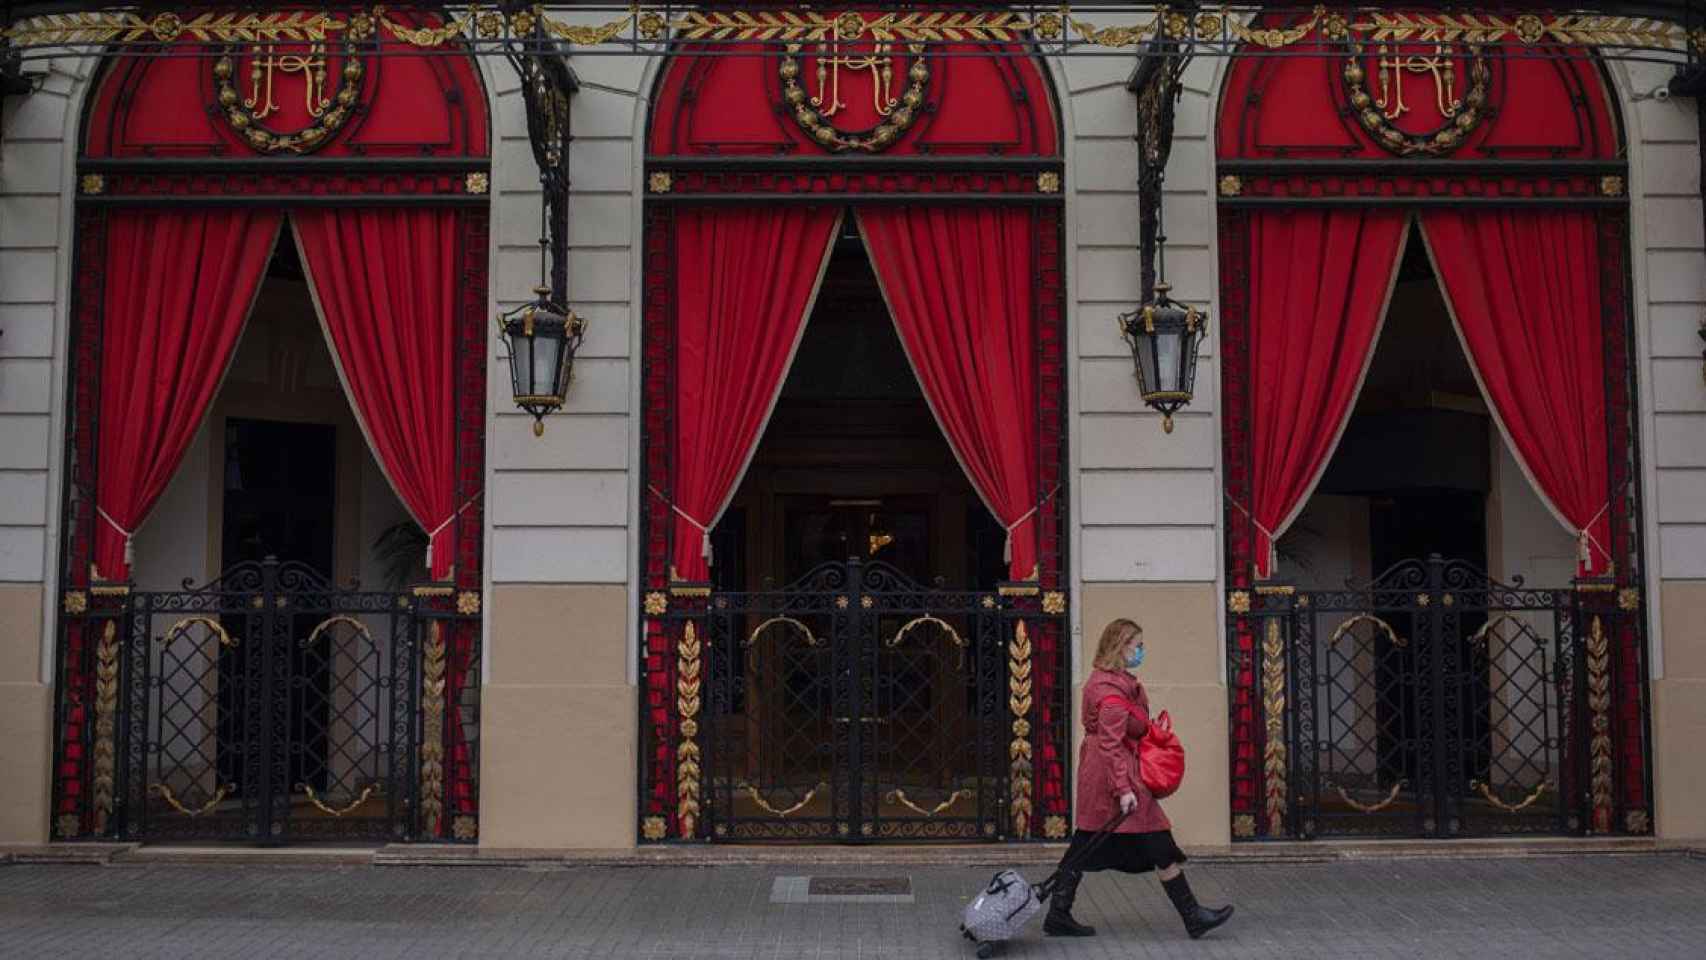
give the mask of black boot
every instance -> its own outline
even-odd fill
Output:
[[[1225,923],[1233,913],[1233,907],[1229,905],[1218,908],[1205,908],[1198,903],[1184,876],[1182,873],[1170,880],[1163,880],[1162,885],[1182,918],[1189,936],[1193,939],[1199,938],[1205,933]]]
[[[1049,909],[1044,922],[1044,931],[1049,936],[1087,937],[1096,935],[1094,927],[1077,922],[1071,914],[1078,886],[1082,878],[1082,873],[1076,871],[1064,872],[1053,889]]]

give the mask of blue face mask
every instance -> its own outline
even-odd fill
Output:
[[[1127,659],[1125,664],[1127,668],[1135,669],[1141,666],[1144,661],[1145,653],[1145,649],[1142,645],[1135,648]]]

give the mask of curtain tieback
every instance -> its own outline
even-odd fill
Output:
[[[1239,512],[1246,516],[1255,527],[1268,539],[1269,576],[1277,569],[1277,535],[1257,520],[1253,514],[1234,498],[1227,496],[1227,501]]]
[[[97,504],[95,509],[98,516],[104,520],[124,537],[123,558],[127,568],[134,566],[134,531],[128,529],[121,525],[109,514]]]
[[[1599,519],[1607,514],[1610,506],[1610,501],[1601,506],[1599,511],[1582,526],[1577,532],[1578,548],[1578,560],[1585,569],[1591,571],[1593,567],[1593,548],[1596,548],[1610,560],[1611,556],[1608,550],[1594,538],[1591,532],[1591,528]]]
[[[706,560],[708,567],[712,560],[712,548],[710,536],[710,528],[686,512],[663,494],[653,485],[648,485],[648,491],[666,505],[678,516],[700,531],[701,535],[701,556]]]
[[[442,532],[475,502],[481,495],[477,493],[467,500],[438,525],[427,532],[428,542],[426,553],[425,564],[430,573],[433,563],[433,545],[438,535]]]
[[[1036,515],[1042,507],[1048,503],[1059,491],[1061,487],[1057,486],[1043,497],[1031,508],[1011,523],[1004,526],[1005,535],[1003,558],[1003,562],[1010,563],[1012,559],[1012,539],[1013,531]]]

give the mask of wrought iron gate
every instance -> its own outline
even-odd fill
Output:
[[[686,639],[695,695],[702,655],[708,695],[690,705],[682,734],[706,772],[705,833],[716,840],[979,840],[1011,835],[1014,807],[1030,815],[1030,633],[1058,629],[1063,617],[1039,612],[1034,596],[1027,604],[996,592],[959,592],[918,584],[885,564],[854,561],[822,565],[788,588],[752,593],[718,593],[695,603],[673,603],[655,620]]]
[[[478,721],[477,596],[434,585],[400,593],[338,589],[305,565],[270,561],[240,564],[206,585],[167,592],[134,591],[119,585],[66,595],[65,723],[92,757],[87,782],[92,796],[85,813],[61,812],[56,835],[161,840],[238,840],[267,843],[325,839],[382,841],[444,837],[461,794],[471,807],[470,771],[445,771],[473,763]],[[82,678],[93,678],[92,717],[80,710]]]
[[[1639,631],[1634,592],[1587,581],[1557,590],[1500,584],[1468,565],[1435,557],[1398,564],[1371,583],[1327,592],[1264,587],[1233,605],[1248,606],[1255,671],[1264,713],[1262,832],[1269,836],[1465,836],[1580,833],[1591,823],[1610,821],[1612,638]]]

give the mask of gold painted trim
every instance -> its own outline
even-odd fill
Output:
[[[316,626],[302,643],[302,647],[310,647],[315,643],[323,632],[340,623],[346,624],[354,628],[362,638],[371,643],[375,641],[367,626],[354,617],[344,614],[339,614],[328,618]]]
[[[1335,783],[1329,784],[1345,804],[1362,813],[1367,814],[1376,813],[1387,808],[1393,804],[1402,790],[1408,783],[1407,779],[1401,779],[1394,783],[1386,798],[1373,804],[1364,804],[1352,799],[1343,786]]]
[[[452,823],[452,838],[461,841],[472,841],[478,838],[478,831],[477,820],[472,816],[464,814],[454,817]]]
[[[745,791],[759,807],[774,816],[780,818],[785,818],[801,810],[811,802],[820,790],[827,789],[828,784],[821,782],[810,790],[797,803],[785,808],[777,808],[767,801],[756,786],[746,783],[737,784],[737,789]]]
[[[1044,836],[1049,839],[1064,839],[1067,833],[1067,822],[1064,816],[1056,814],[1045,817],[1043,831]],[[986,831],[993,827],[986,825]]]
[[[642,822],[642,835],[646,840],[657,841],[664,839],[667,835],[667,825],[664,817],[655,815],[644,818]]]
[[[1218,192],[1221,197],[1237,197],[1241,195],[1243,188],[1243,182],[1241,176],[1228,174],[1221,177],[1218,182]]]
[[[1609,672],[1609,645],[1600,616],[1593,616],[1586,646],[1588,679],[1587,701],[1591,716],[1590,762],[1592,807],[1595,830],[1602,833],[1611,832],[1613,815],[1612,746],[1610,731],[1611,698]]]
[[[225,799],[228,793],[235,790],[235,784],[229,784],[217,787],[211,797],[200,807],[192,810],[181,803],[169,786],[162,784],[155,784],[150,787],[150,791],[162,797],[168,805],[183,815],[193,818],[205,815]]]
[[[687,621],[678,645],[677,682],[677,701],[679,741],[676,752],[677,766],[677,819],[678,835],[685,839],[694,839],[700,808],[701,773],[700,751],[695,738],[698,731],[697,718],[701,708],[701,646],[694,621]]]
[[[648,191],[654,194],[667,194],[673,189],[673,177],[671,173],[664,171],[657,171],[650,174],[647,181]]]
[[[1487,622],[1470,637],[1469,642],[1471,646],[1486,646],[1489,637],[1493,635],[1493,631],[1502,624],[1508,622],[1516,624],[1520,628],[1524,625],[1509,613],[1502,613]],[[1505,639],[1502,634],[1498,634],[1501,640]]]
[[[1050,194],[1055,194],[1060,192],[1062,188],[1061,174],[1053,171],[1045,171],[1037,175],[1037,189],[1039,193]]]
[[[961,649],[968,647],[968,641],[955,630],[950,624],[931,614],[927,613],[908,622],[901,627],[892,638],[886,641],[885,645],[892,648],[898,646],[909,632],[921,625],[929,623],[935,623],[948,632],[950,642]]]
[[[1509,804],[1498,797],[1489,784],[1478,780],[1470,780],[1470,788],[1478,793],[1491,804],[1507,813],[1515,814],[1536,803],[1551,786],[1548,782],[1542,781],[1521,801]]]
[[[430,585],[413,587],[412,594],[417,597],[448,597],[454,595],[454,587]]]
[[[255,151],[267,154],[278,153],[307,154],[328,144],[357,111],[366,70],[354,46],[358,40],[347,30],[337,92],[310,110],[323,108],[304,129],[284,134],[263,126],[260,121],[268,109],[264,105],[259,112],[251,108],[255,100],[245,98],[233,83],[238,61],[228,53],[214,61],[213,72],[216,100],[226,123]],[[301,68],[305,74],[310,70],[309,61],[318,63],[320,74],[325,74],[327,54],[320,41],[315,41]],[[250,74],[259,82],[261,67],[255,61]]]
[[[799,620],[786,616],[777,616],[768,619],[759,624],[742,643],[742,647],[751,647],[756,641],[760,633],[772,625],[783,623],[791,624],[799,628],[805,635],[805,642],[807,646],[817,647],[821,642],[806,624]]]
[[[1010,743],[1010,807],[1014,833],[1021,837],[1028,836],[1032,809],[1032,749],[1028,738],[1031,731],[1029,716],[1032,705],[1032,648],[1025,623],[1021,620],[1015,624],[1014,636],[1009,645],[1009,704],[1013,737]]]
[[[198,623],[208,627],[216,636],[220,645],[230,649],[238,646],[238,640],[229,634],[218,621],[206,616],[197,615],[184,618],[173,624],[157,641],[163,645],[167,645],[178,639],[187,628]]]
[[[1285,739],[1286,673],[1284,659],[1284,645],[1279,618],[1268,618],[1263,646],[1263,701],[1266,724],[1266,736],[1264,769],[1266,784],[1266,810],[1270,837],[1285,834],[1284,821],[1287,794],[1288,746]]]
[[[81,192],[86,195],[102,195],[105,191],[105,180],[103,175],[97,174],[86,174],[80,178]]]
[[[67,614],[75,615],[85,613],[88,608],[88,595],[82,591],[74,590],[65,592],[62,601],[62,609]]]
[[[481,611],[482,603],[481,593],[470,590],[458,592],[456,605],[458,614],[471,615],[477,614]]]
[[[9,26],[3,35],[13,48],[114,44],[323,42],[339,34],[349,42],[370,42],[381,25],[402,43],[429,50],[464,40],[502,39],[507,19],[510,38],[523,39],[545,35],[580,46],[633,42],[622,34],[632,25],[638,38],[656,43],[672,28],[677,39],[693,41],[812,42],[829,39],[844,14],[806,10],[753,10],[677,11],[664,4],[634,3],[629,12],[600,25],[570,24],[555,18],[540,4],[510,13],[476,6],[436,27],[411,28],[387,18],[383,5],[360,8],[343,19],[331,11],[262,12],[210,11],[188,18],[170,11],[148,16],[132,11],[95,11],[26,17]],[[1248,13],[1225,5],[1193,16],[1158,5],[1150,21],[1131,26],[1103,27],[1071,17],[1066,7],[1028,19],[1019,12],[868,11],[861,14],[871,35],[884,42],[971,42],[1060,41],[1067,26],[1078,36],[1077,44],[1116,48],[1137,46],[1153,38],[1221,44],[1240,43],[1275,51],[1306,41],[1318,26],[1328,40],[1386,43],[1545,44],[1591,47],[1645,47],[1706,53],[1706,30],[1664,20],[1600,14],[1521,15],[1509,17],[1490,14],[1353,12],[1349,16],[1317,6],[1309,20],[1286,28],[1256,29],[1241,21]]]
[[[1402,637],[1385,621],[1371,614],[1363,613],[1355,616],[1347,620],[1335,629],[1328,642],[1329,646],[1338,643],[1343,636],[1351,629],[1360,623],[1372,623],[1384,632],[1395,646],[1400,647],[1407,646],[1408,640]]]
[[[662,591],[651,591],[646,594],[644,601],[644,611],[649,616],[658,616],[667,613],[669,602],[668,595]]]
[[[1232,830],[1233,836],[1240,838],[1250,838],[1255,836],[1256,830],[1255,817],[1249,814],[1240,814],[1233,817]]]
[[[1045,614],[1054,615],[1060,615],[1065,613],[1067,608],[1067,601],[1065,593],[1061,591],[1048,591],[1043,594],[1042,609]]]
[[[1629,587],[1618,590],[1618,605],[1620,609],[1627,611],[1637,611],[1640,606],[1640,593],[1637,588]]]
[[[427,837],[437,837],[441,832],[444,809],[444,747],[443,743],[446,705],[446,647],[440,621],[430,623],[428,639],[424,649],[422,699],[423,730],[420,751],[421,768],[420,777],[422,828]]]
[[[313,787],[305,783],[298,783],[297,788],[303,792],[310,803],[323,812],[333,817],[343,817],[362,806],[381,786],[377,783],[371,784],[364,788],[356,798],[346,805],[340,808],[334,808],[328,805],[320,799]]]
[[[889,792],[885,798],[889,803],[897,803],[908,808],[925,817],[933,817],[939,815],[956,803],[963,799],[969,799],[975,796],[975,791],[968,789],[957,790],[950,794],[948,798],[931,809],[926,809],[916,804],[906,795],[904,790],[898,788]]]
[[[1247,591],[1240,590],[1231,592],[1228,601],[1228,612],[1237,615],[1248,614],[1251,609],[1251,596]]]
[[[117,624],[109,619],[104,626],[96,653],[95,741],[93,747],[93,827],[96,834],[105,833],[109,818],[114,808],[116,709],[119,681]]]
[[[1467,136],[1485,120],[1489,89],[1492,82],[1491,70],[1484,52],[1479,45],[1470,45],[1468,71],[1469,88],[1462,97],[1460,109],[1438,130],[1420,134],[1410,134],[1398,128],[1367,89],[1366,45],[1353,41],[1341,71],[1353,114],[1374,142],[1390,153],[1405,157],[1418,155],[1439,157],[1455,152]],[[1382,46],[1378,55],[1384,65],[1386,47]],[[1450,41],[1438,41],[1442,47],[1449,45]]]
[[[807,10],[777,11],[736,11],[689,11],[670,24],[680,40],[714,40],[815,42],[847,37],[846,13],[836,14]],[[864,19],[863,30],[882,42],[914,42],[937,41],[971,42],[1014,41],[1034,26],[1020,14],[1007,12],[971,13],[888,12]]]

